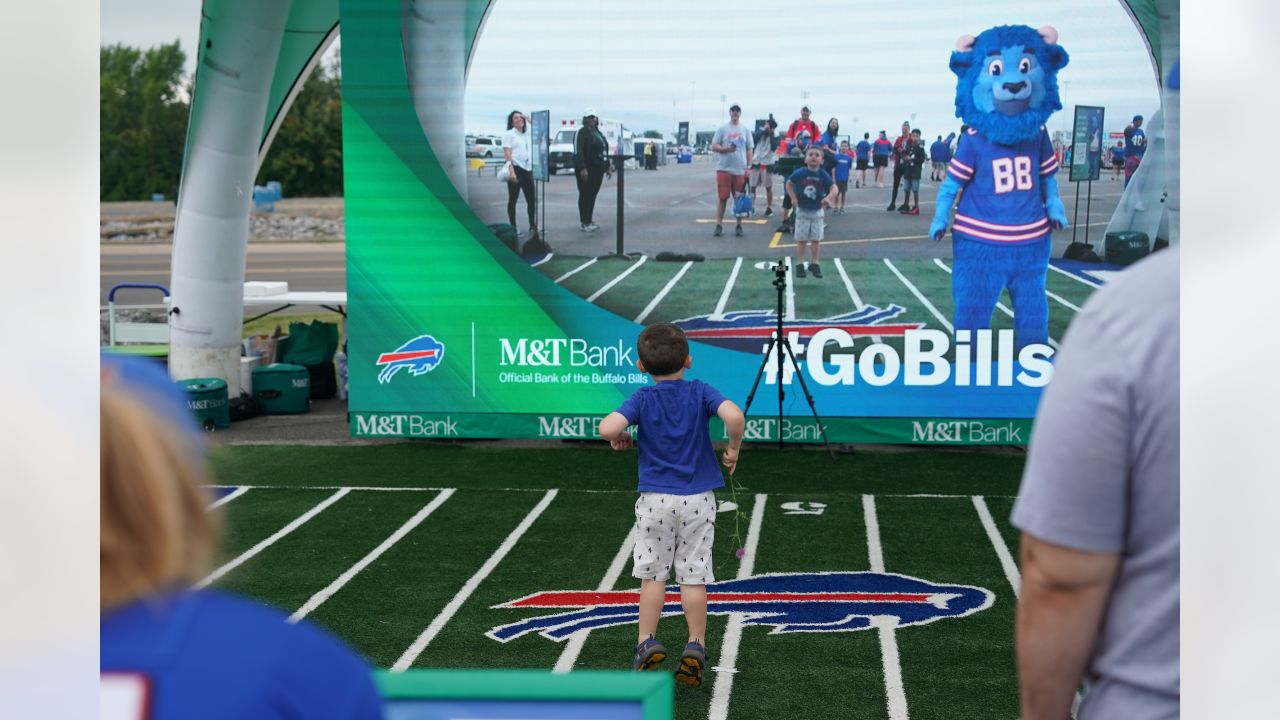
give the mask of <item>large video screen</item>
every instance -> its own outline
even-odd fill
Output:
[[[832,442],[1025,444],[1041,390],[1052,380],[1054,357],[1073,318],[1118,265],[1062,260],[1067,244],[1088,238],[1101,255],[1104,230],[1124,205],[1125,177],[1095,170],[1078,184],[1069,177],[1075,106],[1095,108],[1101,138],[1123,133],[1137,114],[1151,120],[1160,108],[1159,74],[1144,27],[1119,0],[960,3],[926,0],[905,10],[892,4],[833,3],[814,16],[760,0],[631,3],[492,0],[393,2],[342,0],[341,9],[351,431],[354,436],[590,438],[600,419],[651,378],[637,368],[636,338],[648,324],[676,323],[690,340],[690,378],[702,379],[742,406],[755,386],[746,439],[820,442],[820,424]],[[780,318],[789,353],[770,346]],[[1033,34],[983,32],[1002,25],[1025,25]]]

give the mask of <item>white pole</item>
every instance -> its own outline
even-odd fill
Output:
[[[171,268],[170,375],[176,379],[211,377],[225,379],[231,398],[240,394],[240,345],[243,314],[243,287],[253,185],[269,94],[292,0],[264,0],[252,3],[227,3],[217,19],[218,32],[211,45],[199,49],[199,73],[188,132],[188,154],[178,201]]]

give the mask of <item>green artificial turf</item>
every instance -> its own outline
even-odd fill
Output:
[[[566,610],[493,607],[544,590],[636,589],[628,561],[611,583],[608,573],[634,522],[635,454],[592,445],[532,449],[476,444],[406,444],[336,447],[247,446],[218,448],[213,454],[216,484],[255,487],[221,507],[227,531],[219,563],[237,557],[344,487],[358,487],[221,578],[217,584],[293,612],[377,547],[446,488],[457,488],[436,509],[307,616],[345,639],[377,667],[390,667],[447,608],[452,613],[413,663],[413,668],[553,668],[567,646],[532,632],[503,644],[484,635],[496,626]],[[742,489],[716,491],[721,501],[736,499],[743,516],[739,530],[744,536],[758,495],[765,496],[752,574],[870,570],[873,566],[869,538],[878,533],[885,572],[986,588],[996,596],[991,608],[966,616],[896,630],[904,692],[912,718],[1015,717],[1018,707],[1012,641],[1014,594],[971,496],[981,495],[1010,551],[1016,558],[1016,531],[1007,523],[1023,462],[1021,453],[942,451],[890,452],[862,451],[832,460],[822,451],[747,446],[739,467]],[[729,718],[884,718],[887,696],[878,631],[773,634],[771,626],[743,626],[729,703]],[[574,669],[627,669],[637,630],[630,624],[591,630],[575,660]],[[714,571],[719,581],[737,578],[743,565],[734,555],[734,510],[718,517]],[[718,672],[709,671],[703,689],[676,686],[676,719],[706,718]],[[673,653],[666,667],[672,670],[685,638],[684,618],[668,615],[659,624],[659,636]],[[712,668],[728,661],[722,654],[728,616],[711,615],[706,638]],[[495,552],[552,489],[556,494],[500,560],[494,563]],[[488,573],[460,603],[456,598],[488,562]],[[865,495],[873,498],[876,533],[869,532]]]

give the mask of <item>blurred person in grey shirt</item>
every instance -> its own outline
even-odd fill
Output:
[[[1056,363],[1054,378],[1041,400],[1012,522],[1023,531],[1021,543],[1022,585],[1016,625],[1016,646],[1023,720],[1066,718],[1078,685],[1086,685],[1078,718],[1162,719],[1179,717],[1179,549],[1179,254],[1175,248],[1148,257],[1096,292],[1071,324]]]

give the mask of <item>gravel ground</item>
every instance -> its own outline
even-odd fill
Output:
[[[278,201],[272,213],[252,212],[249,242],[309,241],[327,241],[342,242],[345,238],[343,198],[297,198]],[[100,204],[100,234],[102,243],[171,243],[176,206],[171,202],[120,202]]]

